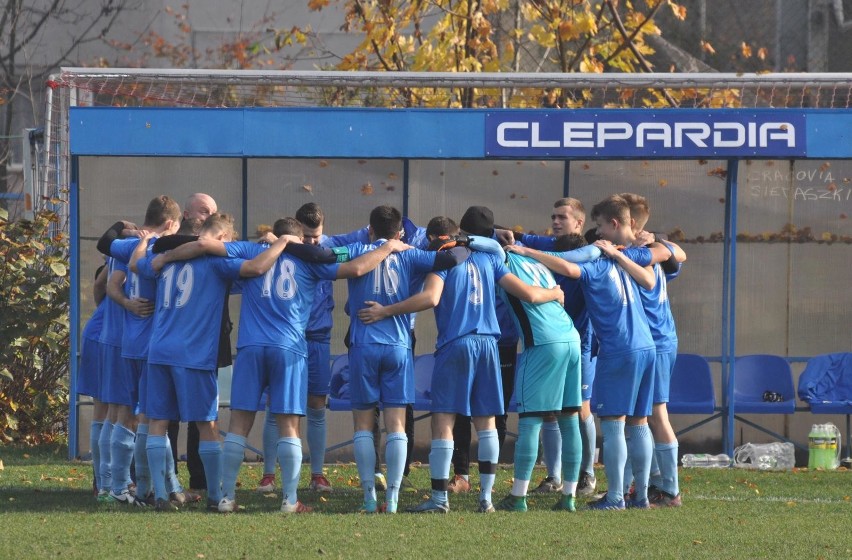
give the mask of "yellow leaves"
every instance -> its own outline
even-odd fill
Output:
[[[672,11],[675,18],[683,21],[686,19],[687,11],[686,7],[678,4],[670,0],[669,0],[668,4]]]
[[[528,35],[528,38],[544,47],[556,47],[555,37],[550,31],[540,24],[537,24],[532,26]]]
[[[758,49],[757,56],[761,61],[765,61],[768,55],[768,50],[764,47],[762,47]]]
[[[584,57],[580,64],[580,68],[581,72],[596,73],[603,73],[604,69],[603,64],[598,60],[594,58]]]
[[[360,191],[362,195],[367,196],[371,195],[374,193],[374,189],[371,183],[369,181],[361,186],[361,187]]]
[[[716,52],[714,48],[709,42],[705,41],[701,40],[703,41],[700,41],[700,46],[702,50],[708,54],[715,54]]]
[[[560,41],[569,41],[577,39],[581,36],[578,30],[576,25],[571,21],[562,21],[558,26],[558,33]]]
[[[748,43],[744,42],[742,42],[740,46],[740,51],[743,57],[746,58],[751,58],[752,54],[752,48]]]

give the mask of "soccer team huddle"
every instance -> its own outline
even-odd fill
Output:
[[[680,506],[676,439],[666,412],[670,378],[677,351],[677,338],[666,287],[687,257],[679,246],[644,230],[651,212],[644,197],[629,193],[609,196],[592,207],[588,229],[584,205],[575,198],[561,198],[553,205],[551,236],[521,234],[497,227],[488,207],[470,206],[458,222],[439,215],[420,228],[390,205],[373,208],[366,228],[342,235],[325,236],[323,212],[314,202],[303,205],[293,218],[281,218],[259,242],[235,241],[233,221],[210,196],[197,192],[187,200],[183,213],[175,200],[162,194],[149,203],[142,227],[120,220],[97,243],[108,260],[95,281],[96,310],[84,329],[77,392],[93,397],[95,405],[90,437],[98,500],[171,511],[203,497],[179,485],[168,431],[170,420],[197,424],[208,510],[226,513],[238,511],[236,486],[256,412],[265,410],[263,487],[274,488],[275,458],[281,470],[282,514],[312,511],[297,498],[303,456],[299,420],[306,415],[312,491],[333,491],[323,472],[326,442],[325,413],[331,378],[332,280],[348,280],[348,393],[353,415],[355,460],[364,497],[362,513],[396,513],[411,454],[411,406],[414,401],[413,324],[416,313],[433,308],[437,329],[430,397],[432,439],[429,457],[431,495],[408,512],[447,513],[450,493],[471,487],[466,471],[453,456],[469,445],[470,419],[478,433],[479,512],[524,511],[541,438],[548,475],[534,491],[556,493],[555,510],[576,511],[578,497],[589,498],[586,507],[599,510]],[[219,434],[217,367],[230,362],[227,309],[228,294],[242,294],[230,400],[231,420],[223,442]],[[492,493],[510,406],[519,415],[511,492],[494,504]],[[593,413],[600,419],[607,492],[595,497],[594,460],[596,429]],[[379,477],[376,431],[379,408],[387,434],[385,449],[386,479]]]

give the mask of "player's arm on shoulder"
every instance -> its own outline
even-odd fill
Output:
[[[280,237],[264,251],[252,259],[243,261],[240,267],[239,273],[241,277],[255,277],[266,273],[275,263],[288,243],[299,239],[289,235],[285,235]]]
[[[434,307],[438,304],[443,290],[444,282],[442,278],[435,274],[428,274],[425,281],[423,290],[402,301],[385,307],[374,301],[365,301],[366,307],[358,311],[358,317],[364,324],[370,324],[395,315],[414,313]]]
[[[200,238],[194,235],[180,235],[176,234],[158,238],[155,242],[152,248],[153,253],[157,254],[172,250],[184,244],[196,241]]]
[[[137,273],[141,273],[137,265],[140,259],[145,258],[147,249],[150,240],[157,236],[151,232],[147,232],[136,245],[131,255],[127,266],[130,271]]]
[[[586,245],[572,250],[559,253],[559,255],[563,260],[574,263],[579,264],[592,261],[601,257],[601,251],[596,245]]]
[[[574,263],[567,261],[557,254],[544,252],[529,248],[515,245],[506,248],[508,252],[530,257],[544,265],[553,272],[572,279],[578,279],[580,276],[580,268]]]
[[[543,303],[551,301],[559,301],[562,305],[564,302],[564,294],[558,284],[551,289],[528,285],[515,275],[509,272],[501,277],[498,283],[505,291],[523,301],[534,304]]]
[[[594,243],[606,256],[614,261],[630,275],[639,285],[648,290],[653,289],[656,282],[656,278],[650,266],[643,266],[648,259],[644,256],[638,260],[635,251],[644,251],[648,248],[643,248],[635,249],[629,248],[624,252],[617,249],[611,242],[604,240],[599,240]],[[636,261],[641,259],[641,263]],[[629,256],[628,252],[634,257]]]
[[[297,243],[291,242],[284,248],[284,253],[291,255],[307,263],[320,264],[332,264],[338,262],[338,257],[335,251],[328,248],[319,246],[302,243]]]
[[[448,250],[438,252],[434,254],[434,263],[431,271],[439,271],[451,268],[463,262],[470,256],[471,252],[469,248],[467,247],[456,246]]]
[[[469,236],[467,245],[475,251],[484,252],[496,255],[501,262],[505,262],[506,258],[505,252],[499,242],[495,240],[481,236]]]
[[[393,252],[401,252],[411,249],[412,247],[398,240],[389,240],[380,246],[363,254],[356,258],[343,263],[338,267],[336,279],[340,279],[360,277],[376,268],[379,264]]]
[[[141,233],[133,223],[124,221],[118,221],[109,228],[101,237],[97,243],[97,248],[99,252],[111,257],[110,250],[112,241],[126,237],[140,237]]]

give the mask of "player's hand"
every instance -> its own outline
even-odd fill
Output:
[[[384,306],[374,301],[365,301],[366,307],[358,311],[358,318],[365,324],[372,324],[388,317],[389,316],[386,311]]]
[[[494,236],[501,246],[508,246],[514,244],[515,240],[514,232],[510,230],[504,229],[494,229]]]
[[[653,233],[643,230],[636,234],[636,246],[644,246],[654,242],[655,241],[655,237]]]
[[[391,239],[386,242],[390,247],[392,252],[395,253],[406,251],[413,248],[413,247],[397,239]]]
[[[154,308],[154,303],[145,298],[133,298],[126,301],[125,308],[130,312],[140,317],[147,317],[153,314]]]
[[[564,300],[565,298],[564,293],[561,288],[561,287],[558,285],[551,289],[554,290],[557,294],[556,301],[558,301],[561,306],[564,306]]]
[[[599,240],[594,243],[594,246],[598,247],[602,253],[609,257],[614,256],[618,249],[614,244],[607,240]]]
[[[272,244],[278,239],[270,230],[261,235],[258,240],[258,243],[263,243]]]
[[[507,252],[514,253],[523,256],[529,256],[530,252],[530,248],[518,245],[512,245],[510,244],[502,248]]]

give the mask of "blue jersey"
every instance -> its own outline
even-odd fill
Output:
[[[147,359],[150,338],[153,321],[153,316],[141,317],[130,312],[125,312],[122,340],[122,357],[133,359]],[[129,299],[144,298],[154,303],[156,296],[156,280],[149,278],[144,278],[128,269],[127,276],[124,286],[124,293]],[[127,266],[138,244],[141,240],[137,238],[127,238],[113,241],[110,247],[110,254],[115,258]],[[146,250],[146,254],[151,254],[153,244],[156,240],[151,239]]]
[[[654,344],[645,314],[638,296],[638,287],[630,276],[613,261],[607,258],[602,258],[579,265],[581,270],[580,281],[596,337],[599,343],[598,355],[609,357],[622,355],[644,350],[654,349]]]
[[[209,256],[203,256],[191,260],[168,263],[156,277],[151,266],[153,255],[149,255],[137,262],[140,275],[157,279],[157,296],[148,359],[148,363],[174,366],[211,371],[216,369],[223,306],[231,281],[238,278],[242,260]]]
[[[313,305],[318,284],[335,279],[339,264],[309,264],[283,253],[264,276],[242,280],[243,292],[237,345],[238,349],[248,346],[276,346],[307,356],[305,332]],[[245,242],[225,243],[229,256],[251,259],[263,252],[267,246]]]
[[[580,282],[557,274],[554,274],[557,283],[563,291],[564,295],[564,309],[571,318],[575,328],[580,336],[581,350],[581,354],[585,356],[591,356],[594,336],[594,331]]]
[[[105,306],[103,319],[103,323],[99,339],[100,343],[115,347],[121,347],[124,321],[125,309],[120,305],[107,296],[104,304]],[[108,282],[114,273],[121,272],[126,274],[127,270],[126,266],[113,257],[107,258],[108,278]]]
[[[522,245],[535,249],[543,251],[553,251],[554,247],[555,239],[553,236],[544,236],[532,234],[523,234],[520,241]]]
[[[444,288],[439,302],[434,311],[438,333],[436,347],[439,349],[456,339],[469,334],[486,335],[499,338],[501,333],[495,310],[496,286],[500,279],[509,272],[505,265],[493,254],[474,252],[461,265],[436,273],[444,282]]]
[[[335,305],[333,297],[333,286],[331,281],[319,281],[316,286],[316,290],[313,304],[307,326],[306,333],[306,338],[310,340],[329,343],[331,339],[331,332],[333,325],[333,320],[332,315]],[[321,246],[328,237],[323,235],[320,240]]]
[[[501,295],[512,310],[524,348],[551,343],[579,341],[579,337],[571,319],[557,300],[539,304],[526,303],[501,290]],[[545,266],[531,258],[509,252],[508,259],[508,269],[525,283],[543,288],[554,288],[556,284],[553,274]]]
[[[105,302],[110,298],[105,298],[96,308],[94,312],[86,324],[82,333],[82,337],[89,340],[98,341],[102,330],[104,310],[106,304]]]
[[[348,280],[349,300],[351,322],[350,339],[352,344],[361,344],[370,343],[410,347],[410,315],[398,315],[372,324],[366,325],[357,318],[357,312],[365,306],[364,301],[376,301],[385,306],[405,300],[411,295],[412,276],[425,273],[433,270],[437,253],[414,249],[388,255],[376,269],[361,277]],[[384,243],[384,239],[372,244],[355,243],[349,246],[350,257],[354,258],[370,251]]]
[[[658,352],[666,352],[675,351],[677,347],[677,338],[674,320],[667,293],[667,284],[668,276],[664,273],[660,264],[655,264],[653,270],[655,277],[655,287],[651,290],[647,290],[641,287],[637,286],[653,339]],[[641,266],[648,266],[652,260],[650,250],[645,247],[631,247],[624,250],[626,256]]]

